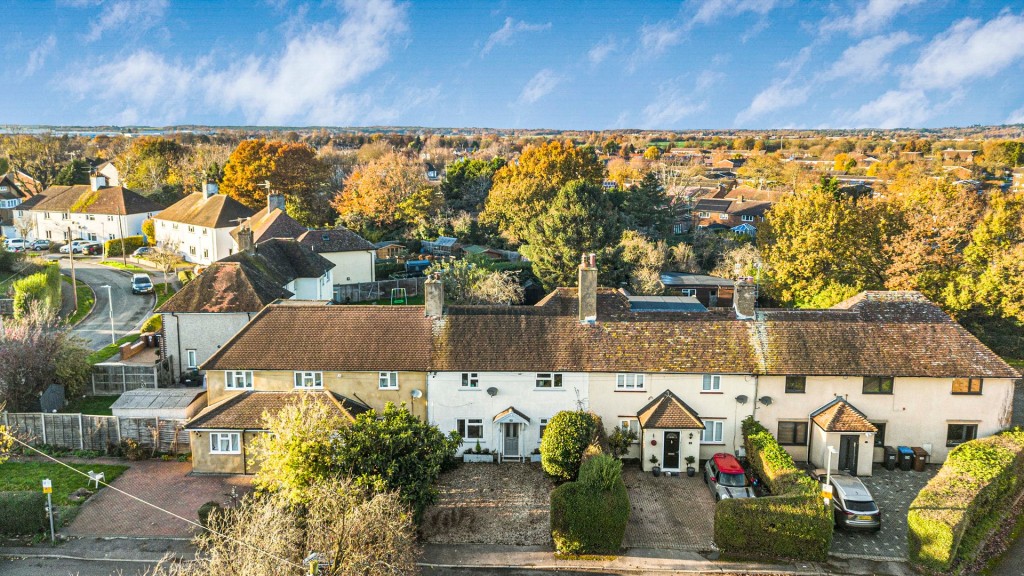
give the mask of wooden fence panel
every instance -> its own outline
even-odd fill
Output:
[[[119,444],[122,440],[131,439],[142,445],[153,446],[156,442],[156,450],[160,452],[182,454],[190,452],[188,432],[184,428],[185,420],[149,418],[134,418],[76,414],[4,413],[0,419],[15,435],[25,442],[34,445],[46,444],[73,450],[81,449],[106,452],[111,444]]]
[[[117,419],[112,416],[100,416],[82,415],[83,427],[84,449],[98,451],[107,451],[111,444],[118,444],[120,440],[118,432]]]

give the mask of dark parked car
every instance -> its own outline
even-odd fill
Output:
[[[832,497],[834,520],[837,527],[854,530],[867,530],[878,531],[881,527],[881,512],[869,491],[861,480],[846,473],[840,472],[831,475],[828,480],[832,487]],[[823,471],[815,471],[820,483],[824,484],[827,478]]]
[[[98,243],[90,243],[82,246],[82,253],[88,255],[99,255],[103,253],[103,248],[102,244]]]
[[[44,239],[37,239],[31,243],[31,249],[36,250],[49,250],[51,246],[50,240]]]
[[[147,274],[134,274],[131,281],[132,291],[133,294],[150,294],[154,292],[154,286],[150,278]]]

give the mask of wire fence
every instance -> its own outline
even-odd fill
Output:
[[[374,301],[391,298],[391,289],[400,288],[405,288],[408,299],[417,296],[423,292],[424,277],[406,278],[334,286],[334,301],[339,304]]]

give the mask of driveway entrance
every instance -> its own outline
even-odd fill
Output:
[[[623,469],[623,477],[629,493],[631,512],[624,539],[624,547],[694,551],[713,551],[714,518],[715,502],[699,474],[691,479],[685,475],[655,477],[636,468]]]

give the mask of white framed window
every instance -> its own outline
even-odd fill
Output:
[[[645,375],[636,373],[623,373],[616,376],[616,390],[645,390]]]
[[[548,389],[558,388],[559,389],[563,387],[562,373],[537,373],[535,384],[535,388]]]
[[[683,228],[681,224],[674,224],[673,227],[673,234],[674,234],[678,235],[683,233]]]
[[[115,239],[115,235],[113,234],[108,234],[108,240],[113,240]]]
[[[379,373],[379,389],[391,389],[398,390],[398,372],[392,371],[383,371]]]
[[[721,444],[723,441],[723,429],[724,421],[718,420],[709,420],[705,419],[704,422],[705,428],[702,432],[701,441],[702,444]]]
[[[726,213],[720,213],[719,216],[720,220],[727,220],[729,219],[729,215]]]
[[[107,221],[114,221],[114,216],[112,215],[108,215],[107,217]]]
[[[640,434],[640,427],[638,419],[633,418],[621,417],[619,423],[620,428],[624,430],[630,430],[634,432],[638,435],[638,439]],[[638,440],[634,443],[640,442]]]
[[[686,297],[696,297],[697,293],[696,289],[681,289],[680,291],[680,295]]]
[[[483,439],[483,432],[484,428],[482,419],[457,419],[457,432],[464,440],[478,440]]]
[[[711,213],[702,211],[703,212],[699,212],[698,216],[701,218],[709,218]]]
[[[195,349],[187,349],[186,354],[187,368],[194,369],[198,367],[197,358],[197,353]]]
[[[543,437],[549,422],[549,418],[542,418],[539,422],[540,429],[539,432],[539,437],[538,441],[540,441]]]
[[[750,215],[742,215],[740,219],[744,222],[753,222],[754,220],[754,216]]]
[[[466,389],[479,389],[479,378],[478,373],[461,373],[461,388]]]
[[[195,227],[190,225],[189,227],[188,225],[188,232],[195,232]]]
[[[227,371],[225,377],[225,389],[253,389],[253,371]]]
[[[208,249],[204,249],[203,253],[203,257],[206,258],[210,257],[209,256],[209,251]]]
[[[86,216],[86,220],[89,221],[95,221],[95,215],[91,214],[87,214]]]
[[[69,213],[65,212],[63,213],[61,213],[62,219],[62,220],[66,220],[69,219]]]
[[[240,433],[236,432],[210,432],[210,454],[240,454]]]
[[[50,214],[49,212],[45,212],[44,215],[44,219],[50,220]]]
[[[721,375],[703,374],[702,392],[719,392],[721,389]]]
[[[196,250],[195,246],[190,246],[190,254],[194,256],[195,254],[196,256]]]
[[[204,227],[202,229],[202,233],[203,235],[207,235],[208,231],[208,229]]]
[[[316,371],[297,371],[294,373],[295,387],[297,389],[318,389],[323,387],[323,373]]]

